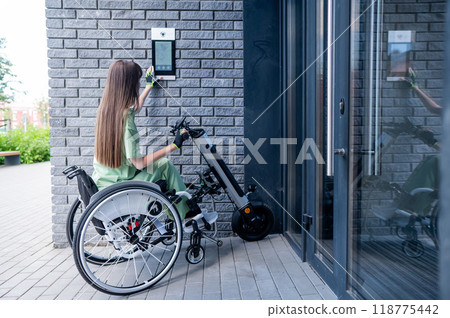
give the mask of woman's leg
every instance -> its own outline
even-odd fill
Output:
[[[170,161],[166,158],[162,158],[154,162],[152,166],[147,167],[145,171],[141,171],[138,175],[135,176],[134,180],[141,180],[150,182],[154,182],[161,179],[165,180],[167,183],[167,189],[175,189],[177,192],[186,190],[186,187],[178,171]],[[175,205],[179,213],[182,220],[184,219],[186,214],[189,210],[189,208],[185,201],[186,199],[183,197],[181,202]]]

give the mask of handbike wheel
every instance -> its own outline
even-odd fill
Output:
[[[145,290],[155,284],[167,274],[174,264],[180,252],[182,240],[182,227],[180,218],[175,207],[164,194],[157,190],[150,183],[135,181],[129,181],[116,184],[102,190],[94,201],[90,203],[79,222],[74,238],[74,257],[75,263],[82,277],[95,288],[103,292],[114,295],[126,295]],[[93,255],[107,259],[103,264],[92,264],[86,255]],[[152,208],[158,202],[162,208],[157,215]],[[165,225],[171,222],[175,225],[169,234]],[[164,245],[163,241],[170,239],[175,241],[169,246]]]
[[[240,211],[235,211],[232,218],[232,229],[238,236],[247,241],[255,241],[260,240],[267,236],[270,232],[274,223],[274,217],[272,212],[269,207],[263,204],[254,204],[253,207],[256,214],[261,220],[261,226],[257,228],[247,225],[244,219],[239,212]]]

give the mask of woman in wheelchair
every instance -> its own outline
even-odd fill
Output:
[[[94,172],[92,176],[99,189],[126,180],[140,180],[154,183],[159,180],[165,180],[167,184],[167,189],[174,189],[178,192],[185,191],[186,187],[178,171],[166,157],[172,152],[181,148],[184,140],[188,137],[186,130],[176,132],[175,139],[171,144],[155,152],[143,156],[140,151],[139,142],[139,134],[134,120],[135,114],[140,112],[147,96],[156,83],[153,76],[153,66],[148,69],[146,75],[146,87],[139,96],[140,84],[140,79],[142,75],[141,67],[136,63],[129,61],[118,60],[110,66],[102,99],[98,110],[95,135]],[[190,209],[186,202],[186,198],[184,196],[181,201],[175,204],[181,219],[194,218],[198,221],[202,220],[211,224],[217,220],[217,212],[203,212],[199,209]],[[188,227],[184,227],[186,232],[192,231]]]

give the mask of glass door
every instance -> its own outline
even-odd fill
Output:
[[[438,188],[439,182],[439,148],[443,75],[445,2],[421,3],[420,10],[413,4],[406,5],[394,0],[375,1],[369,0],[351,0],[351,9],[349,86],[350,96],[350,142],[348,186],[349,197],[348,222],[348,256],[347,289],[349,294],[356,298],[374,299],[438,299],[438,242],[437,227],[439,216]]]
[[[348,1],[312,0],[306,2],[305,65],[308,70],[305,74],[305,136],[314,138],[326,164],[307,163],[304,175],[305,200],[303,220],[306,258],[337,294],[341,298],[386,299],[438,299],[439,221],[439,178],[441,111],[443,92],[445,1],[426,2],[416,5],[394,0],[354,0]]]

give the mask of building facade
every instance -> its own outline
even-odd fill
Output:
[[[437,299],[446,296],[443,280],[446,259],[442,249],[448,248],[449,234],[439,229],[449,222],[441,212],[440,148],[446,137],[441,134],[445,87],[446,1],[410,0],[334,0],[160,1],[47,0],[52,150],[53,236],[56,247],[65,245],[65,216],[77,193],[75,184],[67,182],[61,172],[65,167],[76,164],[92,172],[95,117],[109,65],[116,59],[133,59],[145,69],[151,64],[151,27],[172,27],[176,29],[176,54],[177,80],[162,83],[163,88],[153,90],[143,110],[136,120],[145,152],[166,144],[170,124],[184,116],[204,127],[222,148],[223,155],[242,186],[256,184],[258,189],[251,199],[264,201],[275,213],[274,232],[284,233],[301,258],[312,265],[340,298],[385,299]],[[194,181],[202,162],[189,144],[171,158],[187,181]],[[230,219],[233,208],[224,197],[219,206],[221,235],[231,235]]]
[[[6,131],[22,127],[25,129],[30,126],[42,128],[44,127],[48,127],[48,125],[45,118],[43,118],[43,113],[39,111],[36,106],[28,106],[20,103],[14,102],[9,104],[5,110],[0,111],[0,122],[1,124],[0,131]]]

